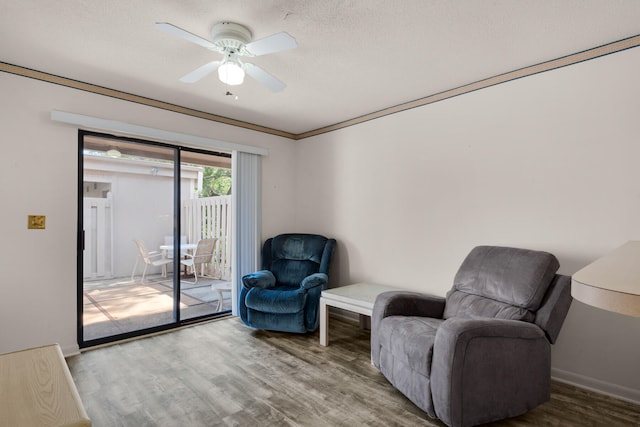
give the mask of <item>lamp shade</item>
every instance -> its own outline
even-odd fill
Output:
[[[609,254],[597,260],[575,273],[572,278],[572,296],[582,302],[603,309],[637,317],[640,317],[640,241],[630,241]]]
[[[228,85],[239,85],[243,83],[244,79],[245,73],[240,64],[231,59],[222,64],[218,69],[219,79],[224,83]]]

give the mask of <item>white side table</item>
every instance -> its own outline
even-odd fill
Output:
[[[371,316],[375,300],[378,295],[383,292],[397,290],[401,289],[389,286],[365,283],[354,284],[330,289],[322,291],[320,301],[320,345],[324,346],[328,346],[328,307],[331,306],[360,314],[361,315]]]

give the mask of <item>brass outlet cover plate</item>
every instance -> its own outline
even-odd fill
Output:
[[[29,215],[28,218],[28,229],[45,229],[45,224],[46,220],[44,215]]]

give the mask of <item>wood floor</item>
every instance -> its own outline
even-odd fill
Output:
[[[330,325],[330,346],[320,347],[317,334],[302,335],[257,331],[247,328],[236,318],[228,318],[160,335],[89,351],[66,359],[88,414],[95,427],[130,426],[411,426],[443,426],[440,422],[430,418],[397,392],[370,363],[369,333],[352,323],[332,318]],[[640,426],[640,406],[554,382],[551,401],[522,416],[493,424],[497,426]]]

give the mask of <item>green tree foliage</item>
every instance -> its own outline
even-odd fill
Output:
[[[201,197],[211,197],[231,194],[231,170],[229,169],[210,167],[206,166],[203,175],[203,187],[201,193]]]

